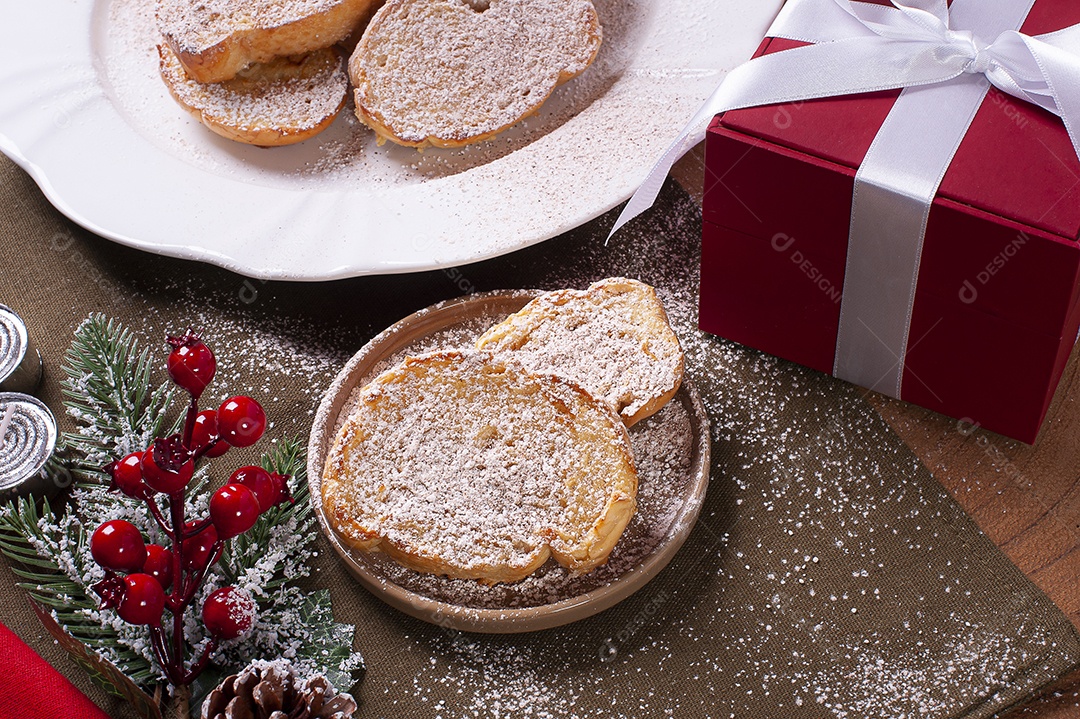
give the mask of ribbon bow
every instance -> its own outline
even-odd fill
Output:
[[[759,105],[778,104],[834,96],[943,84],[969,74],[982,75],[998,89],[1061,116],[1077,153],[1080,157],[1080,25],[1032,38],[1015,30],[995,31],[1002,17],[1016,17],[1018,28],[1035,0],[955,0],[951,12],[945,0],[892,0],[892,7],[845,0],[789,0],[767,35],[812,44],[758,57],[734,69],[659,159],[618,218],[611,234],[654,203],[666,176],[675,161],[704,138],[710,119],[721,112]]]

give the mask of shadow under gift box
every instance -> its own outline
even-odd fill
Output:
[[[1075,341],[1080,323],[1080,164],[1060,118],[991,88],[944,178],[929,217],[913,307],[901,396],[905,400],[1029,443],[1034,442]],[[837,341],[855,172],[900,92],[894,91],[732,111],[714,118],[707,134],[700,323],[706,331],[831,374]],[[1080,3],[1039,0],[1022,29],[1033,36],[1080,22]],[[767,38],[757,54],[776,52],[800,43]]]

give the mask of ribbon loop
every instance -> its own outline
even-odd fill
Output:
[[[947,0],[909,0],[905,3],[898,2],[898,0],[893,0],[893,5],[900,9],[904,8],[922,11],[931,15],[941,25],[948,26],[949,20]]]
[[[952,27],[954,17],[970,20],[1010,11],[1019,0],[986,0],[948,9],[945,0],[892,0],[892,6],[845,0],[788,0],[767,35],[814,43],[812,48],[798,48],[753,59],[733,71],[654,166],[619,217],[609,236],[651,205],[674,161],[705,138],[709,119],[717,114],[740,108],[948,82],[964,74],[983,74],[998,89],[1061,116],[1080,157],[1080,25],[1034,38],[1012,30],[987,36],[974,27]]]

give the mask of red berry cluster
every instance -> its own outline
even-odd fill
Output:
[[[232,586],[213,591],[202,606],[202,618],[210,639],[201,657],[185,671],[184,615],[223,549],[224,542],[253,528],[261,513],[284,502],[292,502],[286,477],[255,466],[241,467],[210,497],[209,517],[194,521],[185,518],[186,490],[194,474],[195,464],[203,457],[220,457],[232,447],[246,447],[258,441],[266,429],[266,417],[261,405],[249,396],[229,398],[216,409],[199,411],[198,400],[215,375],[216,359],[208,346],[189,330],[184,336],[167,338],[172,350],[166,366],[173,382],[191,395],[183,433],[156,439],[145,450],[132,453],[106,467],[112,478],[112,488],[143,502],[170,541],[170,547],[147,543],[136,525],[121,519],[105,522],[94,531],[89,545],[93,559],[106,570],[106,578],[93,587],[102,599],[101,608],[115,608],[122,619],[130,623],[149,626],[155,655],[173,685],[187,685],[201,673],[220,640],[234,639],[249,629],[254,621],[256,605],[251,596]],[[168,495],[170,518],[165,517],[156,501],[159,494]],[[171,631],[162,625],[167,612],[172,617]]]

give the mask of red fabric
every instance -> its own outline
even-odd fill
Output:
[[[107,715],[4,625],[0,622],[0,719],[108,719]]]

